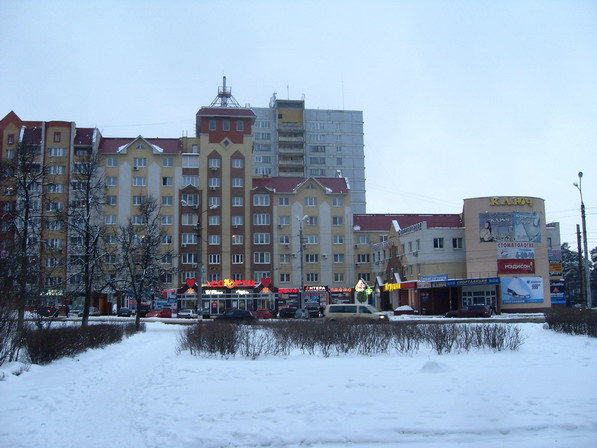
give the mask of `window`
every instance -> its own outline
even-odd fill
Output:
[[[198,240],[198,237],[196,233],[182,233],[181,236],[181,243],[184,245],[196,245]]]
[[[263,144],[255,143],[254,146],[254,150],[257,152],[271,152],[271,144]]]
[[[181,196],[181,201],[183,206],[197,206],[198,204],[198,196],[197,194],[193,194],[183,193]]]
[[[242,178],[232,178],[232,187],[243,187],[244,185],[244,179]]]
[[[188,252],[180,254],[181,263],[184,264],[197,264],[197,254],[194,252]]]
[[[332,201],[332,206],[335,207],[343,207],[343,198],[333,198]]]
[[[109,225],[116,224],[117,224],[117,220],[115,215],[106,215],[105,218],[105,224]]]
[[[172,225],[173,221],[173,217],[171,216],[166,215],[161,217],[161,224],[164,225]]]
[[[344,255],[345,254],[334,254],[333,257],[333,262],[336,263],[344,263],[345,258]]]
[[[270,243],[270,233],[255,233],[253,236],[253,241],[255,245],[269,245]]]
[[[290,243],[290,235],[280,235],[279,238],[279,244],[284,245],[289,245]]]
[[[319,259],[319,254],[305,254],[305,262],[308,263],[318,263]]]
[[[220,224],[220,216],[218,215],[210,215],[208,218],[208,225],[211,226],[219,226]]]
[[[74,163],[73,164],[73,174],[86,174],[90,173],[90,163],[76,162]]]
[[[280,276],[280,282],[283,283],[288,283],[291,281],[291,277],[289,273],[281,273]]]
[[[236,227],[241,226],[244,224],[244,218],[241,214],[241,216],[236,215],[231,217],[231,223],[233,227],[236,226]]]
[[[165,254],[162,256],[161,263],[164,264],[172,264],[172,255],[170,254]]]
[[[15,135],[13,134],[8,134],[7,139],[7,144],[9,145],[13,145],[15,140]]]
[[[140,226],[145,224],[145,217],[141,215],[135,215],[131,217],[131,224],[136,226]]]
[[[51,165],[47,167],[48,171],[48,174],[53,175],[64,175],[65,173],[65,166],[61,165]]]
[[[163,158],[162,162],[162,166],[165,167],[173,167],[173,158],[169,157],[165,157],[167,158]]]
[[[231,199],[231,203],[232,207],[243,207],[244,205],[244,198],[242,197],[232,197]]]
[[[216,234],[212,234],[208,235],[208,244],[211,245],[220,245],[221,243],[221,236]]]
[[[231,240],[232,238],[232,245],[243,245],[244,243],[244,237],[243,235],[233,234]]]
[[[64,223],[61,221],[51,220],[46,222],[46,229],[49,230],[63,230],[64,226]]]
[[[261,278],[271,278],[271,273],[268,271],[256,271],[253,273],[253,277],[254,279],[257,283],[260,282]]]
[[[232,264],[243,264],[244,262],[244,255],[242,254],[232,254]]]
[[[49,149],[49,157],[65,157],[66,155],[66,148],[54,147],[50,148]]]
[[[48,184],[48,192],[51,193],[63,193],[64,191],[64,185],[62,184],[54,184],[50,183],[52,184]]]
[[[210,196],[208,199],[208,205],[209,209],[214,209],[219,207],[220,205],[220,199],[222,199],[218,196]]]
[[[325,146],[323,145],[316,145],[314,146],[310,146],[310,152],[313,153],[325,153]]]
[[[186,213],[183,213],[181,217],[182,223],[182,225],[196,225],[198,220],[198,216],[194,213],[190,214]]]
[[[172,284],[173,282],[173,275],[169,273],[164,273],[160,275],[160,277],[161,283],[166,284]]]
[[[344,273],[334,273],[334,282],[338,283],[343,282],[344,282]]]
[[[306,276],[306,281],[310,283],[318,283],[319,281],[319,277],[318,273],[307,273]]]
[[[146,178],[144,177],[133,177],[133,186],[146,186]]]
[[[209,122],[209,130],[211,131],[215,131],[216,129],[216,120],[214,119],[210,119]]]
[[[323,157],[310,157],[310,164],[315,165],[325,165],[325,158]]]
[[[143,204],[144,204],[146,197],[144,196],[133,196],[133,205],[136,206],[140,206]]]
[[[236,131],[240,131],[238,132],[244,131],[244,122],[241,120],[236,120]]]
[[[143,150],[144,148],[143,144],[137,144],[135,148],[135,149],[139,150]]]
[[[310,226],[316,226],[318,223],[318,217],[316,216],[309,216],[307,220],[306,219],[306,224]]]
[[[222,122],[223,127],[223,131],[230,131],[230,120],[228,119],[224,119]]]
[[[266,213],[261,213],[263,214],[254,214],[253,217],[253,224],[256,225],[269,225],[270,223],[270,214]]]
[[[444,238],[434,238],[433,241],[433,245],[434,249],[443,249],[444,247]]]
[[[209,187],[212,188],[216,188],[220,186],[220,178],[218,177],[210,177],[209,180]]]
[[[135,168],[144,167],[146,166],[147,160],[146,158],[134,158],[134,166]]]
[[[171,196],[162,196],[161,198],[161,202],[162,206],[172,206],[173,204],[173,197]]]
[[[344,159],[340,158],[337,158],[336,161],[336,165],[338,166],[342,166],[342,160]]]
[[[199,148],[197,144],[193,144],[191,148],[191,153],[195,154],[199,154]]]
[[[359,235],[358,238],[358,244],[369,244],[369,236],[367,235]]]
[[[332,225],[343,225],[343,217],[341,216],[333,216],[332,219]]]
[[[254,264],[268,264],[271,262],[270,257],[270,252],[254,252]]]
[[[253,198],[253,205],[256,206],[269,206],[270,204],[270,196],[267,194],[255,194]]]
[[[334,235],[333,238],[333,244],[344,244],[344,236],[342,235]]]
[[[106,204],[110,206],[116,206],[117,204],[117,196],[115,195],[110,195],[106,196]]]
[[[54,132],[53,142],[55,143],[59,143],[61,140],[61,133],[59,132]]]
[[[198,155],[190,154],[183,154],[182,159],[182,168],[199,168],[199,157]]]
[[[107,167],[117,167],[118,165],[118,159],[115,157],[110,157],[108,158],[107,159],[107,164],[106,162]]]
[[[357,259],[357,263],[370,263],[370,254],[358,254]]]
[[[208,161],[208,167],[211,169],[219,169],[220,167],[220,159],[218,158],[210,158]]]
[[[290,216],[279,216],[279,225],[282,226],[288,226],[290,223]]]
[[[243,168],[244,166],[244,160],[241,158],[232,158],[231,161],[231,168]]]
[[[463,249],[463,238],[453,238],[452,241],[452,245],[453,249]]]
[[[170,235],[163,235],[161,240],[161,244],[168,245],[172,244],[173,240],[172,236]]]
[[[173,186],[173,178],[171,177],[162,177],[162,186],[166,186],[170,187]]]
[[[413,252],[413,245],[412,241],[409,241],[408,244],[408,252],[411,253]]]
[[[306,244],[312,245],[320,243],[319,242],[319,235],[308,235],[306,238]]]
[[[267,132],[256,132],[254,135],[255,140],[271,140],[271,133]]]
[[[312,207],[317,206],[317,198],[315,197],[305,197],[305,206],[307,206]]]
[[[289,206],[289,198],[287,197],[279,197],[278,200],[278,205],[281,206]]]
[[[46,211],[53,212],[59,212],[64,210],[64,203],[62,202],[51,202],[46,204]]]
[[[183,175],[182,178],[182,186],[184,187],[189,185],[194,186],[198,186],[198,176],[196,175]]]

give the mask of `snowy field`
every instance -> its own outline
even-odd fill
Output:
[[[16,377],[20,364],[4,365],[0,370],[0,425],[0,447],[21,448],[50,447],[54,448],[261,447],[365,448],[386,447],[537,447],[595,448],[597,444],[597,340],[581,336],[567,336],[544,329],[541,324],[517,324],[528,338],[519,351],[494,353],[490,351],[438,355],[424,348],[416,354],[366,357],[319,358],[297,353],[284,358],[239,359],[207,359],[176,352],[178,334],[185,326],[150,322],[145,333],[138,334],[118,344],[54,362],[47,366],[34,366]]]

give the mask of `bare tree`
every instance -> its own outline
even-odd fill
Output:
[[[138,207],[138,214],[130,217],[127,224],[119,227],[116,234],[117,244],[116,260],[115,268],[122,288],[131,291],[136,301],[136,329],[140,328],[140,319],[141,305],[143,297],[149,298],[161,290],[164,278],[168,274],[172,274],[175,270],[172,264],[173,253],[169,246],[163,246],[162,242],[166,233],[161,225],[160,208],[157,201],[154,197],[150,196]]]
[[[41,145],[24,143],[20,141],[17,146],[12,159],[5,160],[0,169],[0,182],[2,190],[1,227],[1,237],[4,246],[2,250],[2,282],[5,287],[2,299],[10,302],[17,311],[18,328],[23,329],[25,308],[28,303],[39,303],[41,289],[43,285],[40,260],[40,241],[43,203],[48,201],[43,197],[42,188],[46,175],[41,163]]]
[[[106,287],[102,271],[105,255],[103,248],[103,238],[105,230],[102,220],[103,207],[105,203],[105,191],[104,180],[101,174],[99,158],[97,154],[75,155],[72,171],[70,200],[66,211],[58,217],[65,224],[68,231],[71,258],[67,264],[67,276],[66,281],[70,293],[84,295],[84,301],[82,326],[87,326],[89,317],[89,310],[93,294]]]

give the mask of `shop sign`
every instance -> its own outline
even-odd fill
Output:
[[[495,242],[541,242],[541,216],[537,213],[479,213],[479,223],[480,243]]]
[[[316,292],[327,292],[327,286],[305,286],[305,291]]]
[[[501,278],[502,300],[502,304],[542,303],[544,302],[543,289],[543,279],[540,277],[511,277],[509,278]]]
[[[406,234],[418,231],[422,229],[422,223],[419,223],[412,225],[398,231],[398,235],[401,236],[402,236]]]
[[[278,293],[281,294],[297,294],[299,293],[299,289],[297,288],[278,288]]]
[[[367,287],[366,283],[361,279],[360,279],[355,286],[355,291],[360,292],[364,291]]]
[[[255,287],[256,285],[254,280],[243,280],[223,279],[225,280],[209,281],[205,284],[210,287],[224,287],[230,289],[242,287]]]
[[[535,273],[535,260],[512,260],[508,259],[506,260],[497,260],[498,268],[498,274],[531,274]]]
[[[566,294],[565,282],[563,280],[559,281],[550,281],[550,288],[551,304],[565,304],[567,299]]]
[[[527,205],[533,207],[533,198],[515,197],[495,197],[489,199],[489,206],[522,206]]]
[[[335,293],[350,293],[352,292],[352,288],[329,288],[329,291]]]
[[[401,289],[401,284],[399,283],[394,283],[390,284],[386,283],[383,287],[384,291],[390,292]]]
[[[448,274],[440,274],[438,275],[428,275],[420,276],[420,280],[424,282],[443,281],[449,280],[448,279]]]
[[[508,259],[512,260],[517,259],[535,259],[535,244],[532,242],[499,242],[496,244],[497,248],[497,259]]]
[[[550,262],[549,265],[549,270],[550,276],[562,276],[562,263],[560,262]]]

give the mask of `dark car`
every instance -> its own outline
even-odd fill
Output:
[[[296,307],[286,307],[280,309],[278,314],[279,318],[294,318],[296,313],[297,309]]]
[[[37,311],[38,315],[42,317],[58,317],[59,312],[59,308],[58,308],[54,306],[38,306]]]
[[[445,314],[446,317],[491,317],[491,311],[488,306],[482,305],[471,305],[469,306],[465,306],[459,309],[460,310],[450,311]]]
[[[217,316],[216,319],[218,321],[245,322],[249,323],[256,321],[257,317],[255,313],[251,311],[238,309],[229,309],[222,314]]]
[[[320,317],[320,307],[317,305],[307,305],[305,308],[305,309],[308,313],[310,318],[315,318]]]
[[[122,317],[131,317],[133,314],[132,310],[129,308],[122,307],[117,310],[117,316]]]

